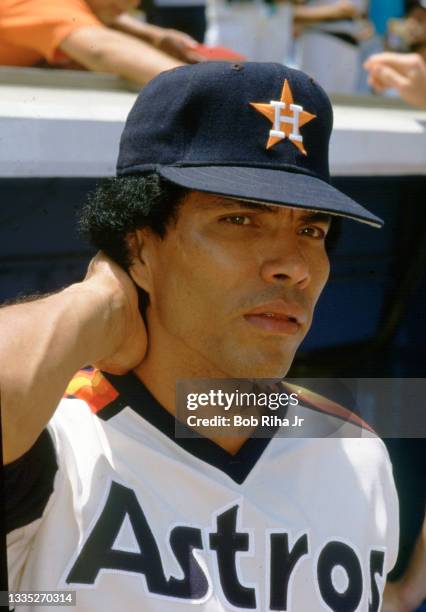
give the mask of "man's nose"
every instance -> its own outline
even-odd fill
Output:
[[[291,286],[296,285],[302,290],[309,284],[311,277],[310,267],[305,257],[296,241],[290,243],[283,238],[280,243],[265,245],[260,272],[262,279],[266,282],[271,284]]]

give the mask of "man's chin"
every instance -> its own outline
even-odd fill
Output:
[[[262,361],[264,362],[241,364],[237,367],[232,368],[229,378],[248,379],[260,379],[264,378],[271,379],[278,379],[280,380],[286,376],[293,362],[293,358],[286,357],[278,362]]]
[[[271,345],[267,346],[263,345],[248,345],[248,343],[239,342],[230,347],[226,347],[222,352],[216,352],[214,362],[210,360],[222,373],[226,378],[255,379],[263,378],[280,379],[284,378],[288,372],[292,364],[297,349],[300,343],[283,346]],[[239,351],[234,350],[236,346],[242,347]],[[233,350],[225,350],[229,348]]]

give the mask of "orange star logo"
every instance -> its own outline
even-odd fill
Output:
[[[315,118],[317,116],[304,110],[302,106],[294,104],[293,95],[287,79],[285,79],[280,100],[278,101],[272,101],[268,104],[262,103],[250,103],[255,109],[269,119],[273,125],[272,129],[269,132],[269,138],[265,149],[269,149],[281,140],[288,138],[304,155],[308,155],[303,144],[303,138],[299,130],[303,126]]]

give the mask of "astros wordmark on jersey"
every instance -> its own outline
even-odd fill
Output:
[[[156,612],[194,610],[205,612],[240,610],[311,612],[321,610],[378,612],[385,578],[396,559],[398,524],[396,495],[385,447],[376,437],[359,438],[299,439],[295,438],[249,439],[234,457],[207,439],[174,439],[174,421],[133,374],[117,377],[82,371],[68,387],[73,398],[64,399],[35,448],[8,468],[9,487],[14,486],[15,510],[9,540],[10,590],[76,590],[78,612],[133,610]],[[48,468],[56,454],[57,470]]]

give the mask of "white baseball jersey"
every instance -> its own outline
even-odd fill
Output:
[[[379,611],[385,579],[396,559],[398,532],[397,500],[389,461],[383,443],[374,436],[329,439],[280,437],[249,439],[234,456],[204,437],[175,439],[173,417],[163,409],[134,375],[112,376],[94,372],[80,372],[67,389],[74,399],[63,399],[48,427],[31,451],[9,466],[6,472],[11,530],[8,536],[9,590],[76,590],[78,612],[135,610],[146,612],[216,612],[249,610],[307,612],[322,611]],[[329,411],[322,399],[314,409],[320,414]]]
[[[362,61],[361,49],[356,40],[361,28],[359,20],[345,19],[347,20],[323,21],[304,28],[296,43],[296,63],[299,68],[316,79],[321,86],[329,93],[350,94],[356,93],[363,70],[361,65]],[[350,0],[359,13],[366,13],[368,9],[368,3],[364,0]],[[337,0],[309,0],[307,5],[311,7],[335,4]]]

